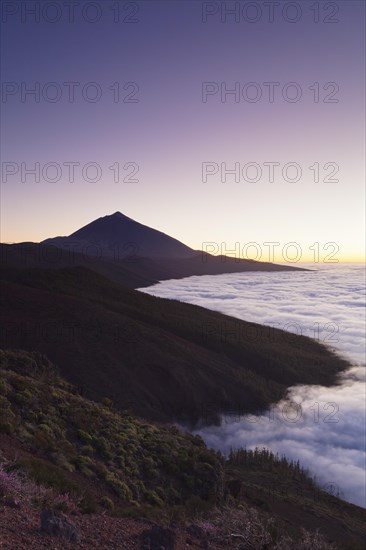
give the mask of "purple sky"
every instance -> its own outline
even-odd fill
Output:
[[[335,257],[341,260],[360,260],[364,251],[364,97],[365,5],[363,1],[315,2],[207,2],[191,1],[87,2],[78,0],[72,23],[66,2],[3,2],[2,22],[2,241],[15,242],[68,234],[96,218],[117,211],[169,234],[198,250],[204,242],[216,242],[221,251],[243,248],[248,242],[278,242],[276,260],[285,244],[296,241],[302,250],[301,260],[313,259],[312,245],[318,241],[321,258],[327,255],[326,243],[335,243],[339,249]],[[39,83],[39,102],[25,91]],[[39,163],[40,181],[25,171]],[[76,82],[74,101],[69,100],[69,88],[64,82]],[[69,162],[76,162],[74,180],[69,182]],[[111,165],[120,165],[119,182],[115,182]],[[40,8],[39,21],[24,9]],[[274,181],[270,181],[268,163],[279,163],[274,166]],[[114,22],[115,13],[111,8],[118,5],[120,22]],[[224,90],[237,89],[237,93],[221,97]],[[96,168],[86,163],[97,163],[99,181],[90,181],[97,175]],[[269,99],[270,82],[274,90],[273,103]],[[224,11],[237,6],[236,16]],[[96,92],[102,93],[100,101],[92,101]],[[204,82],[211,95],[202,95]],[[225,166],[237,173],[224,175]],[[119,82],[120,102],[115,101]],[[132,181],[122,181],[133,172]],[[59,101],[51,101],[59,93]]]

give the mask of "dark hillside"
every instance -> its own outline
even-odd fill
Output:
[[[79,266],[89,268],[114,281],[122,284],[130,288],[140,288],[156,284],[159,280],[176,279],[197,275],[213,275],[227,273],[237,273],[251,271],[301,271],[302,269],[290,266],[239,259],[223,256],[214,256],[193,251],[193,255],[186,258],[151,258],[134,255],[127,257],[111,256],[104,253],[103,249],[92,244],[82,247],[83,252],[77,252],[70,242],[69,248],[59,248],[57,243],[38,243],[0,244],[0,265],[4,268],[31,268],[54,269]]]
[[[336,382],[337,373],[349,365],[316,341],[252,323],[237,320],[203,308],[171,300],[157,298],[127,289],[102,277],[94,272],[83,268],[61,270],[3,270],[1,309],[3,324],[0,343],[2,347],[14,347],[46,353],[59,368],[62,375],[95,399],[112,398],[120,409],[130,408],[136,413],[149,418],[196,422],[201,416],[213,421],[219,411],[237,410],[249,412],[264,408],[284,395],[288,386],[299,383],[328,385]]]

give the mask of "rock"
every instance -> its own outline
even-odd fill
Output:
[[[76,542],[80,540],[79,534],[74,524],[62,513],[49,509],[44,509],[41,514],[41,531],[50,535],[56,536],[63,537],[71,541]]]
[[[176,550],[176,534],[173,530],[155,525],[149,530],[145,530],[141,535],[141,550]]]

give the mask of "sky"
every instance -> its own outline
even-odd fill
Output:
[[[364,183],[365,5],[363,1],[313,2],[212,2],[188,1],[88,2],[2,2],[2,75],[1,242],[39,241],[57,235],[67,235],[96,218],[119,211],[140,222],[160,230],[197,249],[276,261],[311,261],[317,253],[321,262],[328,257],[342,261],[358,261],[364,257],[365,244]],[[268,257],[270,247],[264,243],[276,243],[273,259]],[[258,245],[264,255],[257,257]]]
[[[229,274],[215,276],[191,277],[186,279],[165,281],[141,290],[153,295],[176,299],[218,311],[236,318],[267,325],[288,331],[288,341],[296,341],[297,335],[312,337],[347,359],[352,367],[341,376],[338,384],[331,387],[316,385],[300,385],[289,388],[287,397],[260,415],[244,415],[242,411],[232,411],[232,415],[223,417],[221,425],[197,428],[196,433],[202,436],[209,446],[228,454],[231,448],[246,447],[251,449],[266,447],[295,461],[299,459],[302,466],[317,477],[320,487],[358,505],[366,507],[365,438],[365,285],[365,267],[361,264],[319,264],[317,270],[310,262],[311,271],[280,273],[257,272],[254,283],[252,273]],[[230,334],[239,341],[243,339],[259,342],[262,332],[248,334],[231,326]],[[227,325],[219,323],[209,329],[225,339],[228,331]],[[207,409],[201,412],[207,417]]]

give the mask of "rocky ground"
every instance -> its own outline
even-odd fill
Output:
[[[103,549],[150,550],[184,550],[195,550],[207,548],[211,550],[219,550],[227,547],[211,542],[209,546],[199,535],[199,531],[188,528],[166,529],[146,520],[140,520],[125,518],[116,518],[101,514],[76,514],[68,517],[75,530],[73,531],[77,540],[69,540],[62,534],[52,534],[41,531],[41,516],[39,510],[27,505],[22,505],[19,509],[12,506],[1,506],[0,511],[0,550],[36,550],[43,548],[49,550]]]

